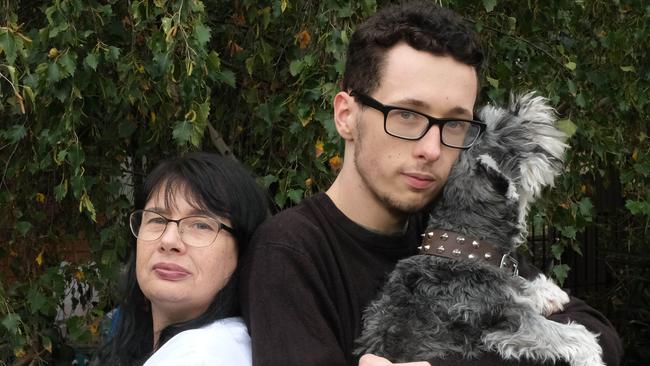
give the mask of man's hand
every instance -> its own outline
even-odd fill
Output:
[[[376,356],[372,354],[365,354],[360,358],[359,362],[359,366],[388,366],[392,365],[399,366],[430,366],[432,365],[428,362],[423,361],[419,362],[399,363],[393,363],[386,359],[382,357]]]

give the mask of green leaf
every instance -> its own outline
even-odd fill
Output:
[[[570,270],[569,266],[565,264],[561,264],[559,265],[555,265],[552,270],[554,277],[558,282],[561,286],[562,286],[567,277]]]
[[[18,314],[14,313],[8,313],[3,319],[1,323],[10,333],[15,335],[19,333],[19,323],[21,322],[21,318]]]
[[[574,226],[565,226],[560,228],[562,235],[570,239],[574,239],[576,238],[577,230]]]
[[[192,133],[193,127],[191,122],[183,120],[185,121],[179,121],[175,123],[172,134],[173,138],[178,145],[186,145],[190,140]]]
[[[47,302],[47,298],[43,295],[41,291],[34,287],[30,287],[27,293],[26,300],[32,314],[37,314]]]
[[[60,58],[59,56],[58,62],[61,66],[63,71],[65,72],[66,76],[70,75],[74,75],[76,68],[76,54],[75,54],[71,52],[65,52]]]
[[[287,192],[287,196],[291,199],[292,202],[296,204],[300,202],[301,201],[304,194],[304,190],[300,189],[291,189]]]
[[[569,62],[567,62],[564,66],[568,69],[572,71],[574,71],[576,69],[577,65],[575,62],[571,61]]]
[[[551,253],[552,253],[554,258],[558,260],[560,260],[562,255],[564,252],[564,246],[560,244],[553,244],[551,247]]]
[[[84,64],[89,68],[95,71],[96,71],[98,65],[99,59],[98,61],[98,56],[96,53],[92,52],[87,55],[84,59]]]
[[[643,215],[649,217],[650,217],[650,202],[646,201],[645,201],[626,200],[625,207],[634,215]]]
[[[492,12],[497,4],[497,0],[483,0],[483,4],[486,11],[488,12]]]
[[[246,71],[247,70],[249,76],[251,76],[253,75],[254,63],[254,57],[250,57],[245,60]]]
[[[572,119],[561,119],[556,122],[556,127],[561,131],[565,133],[569,138],[573,136],[576,132],[577,130],[577,126],[570,120]]]
[[[269,188],[272,183],[278,182],[278,177],[274,175],[267,175],[263,177],[262,176],[261,181],[262,185],[267,189]]]
[[[236,77],[234,72],[230,70],[226,69],[223,70],[216,73],[216,79],[231,87],[234,88],[236,87]]]
[[[636,71],[635,67],[630,65],[631,66],[621,66],[620,69],[624,72],[636,72]]]
[[[54,187],[55,200],[60,203],[67,194],[68,190],[68,183],[67,179],[64,179],[60,184]]]
[[[593,216],[594,205],[592,203],[590,198],[588,197],[584,197],[578,202],[578,206],[580,214],[585,217],[590,218]]]
[[[4,136],[12,145],[23,139],[27,134],[27,130],[24,125],[14,125],[4,132],[0,130],[0,136]]]
[[[114,62],[118,60],[120,56],[121,50],[118,48],[113,46],[109,46],[107,50],[105,50],[105,59],[110,62]]]
[[[211,37],[210,31],[211,33],[210,28],[207,27],[201,24],[199,24],[194,27],[193,33],[195,38],[199,44],[199,45],[203,47],[210,39]]]
[[[576,104],[582,108],[585,108],[586,106],[586,101],[583,95],[584,94],[578,94],[576,97]]]
[[[0,51],[4,51],[7,63],[10,65],[13,65],[17,56],[16,48],[16,44],[14,38],[15,37],[3,28],[0,32]]]
[[[51,83],[55,83],[62,79],[61,70],[59,66],[56,62],[52,62],[54,63],[50,63],[47,67],[47,81]]]
[[[486,76],[486,79],[490,85],[494,88],[499,88],[499,81],[500,80],[489,77]]]
[[[304,68],[305,64],[302,60],[294,60],[290,63],[289,70],[291,75],[294,76],[298,75],[302,70]]]
[[[33,226],[30,222],[24,221],[17,221],[14,226],[14,227],[19,234],[23,237],[25,237],[28,232],[33,228]]]

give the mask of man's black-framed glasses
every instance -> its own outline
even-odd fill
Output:
[[[380,111],[384,114],[384,129],[387,134],[399,138],[409,140],[419,140],[428,132],[431,127],[435,125],[440,127],[440,136],[442,144],[453,148],[466,149],[472,146],[477,140],[486,127],[485,123],[475,120],[470,120],[454,118],[436,118],[407,108],[385,105],[370,96],[354,91],[349,94],[354,97],[364,105]]]
[[[185,244],[195,247],[206,247],[212,244],[222,229],[234,234],[234,229],[214,218],[202,215],[190,216],[176,220],[167,218],[157,212],[149,210],[137,210],[130,214],[130,227],[133,234],[137,239],[144,241],[154,241],[160,239],[166,230],[169,222],[176,222],[180,238]]]

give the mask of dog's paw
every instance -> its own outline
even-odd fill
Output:
[[[540,314],[546,316],[562,310],[564,309],[564,305],[570,301],[568,294],[564,291],[551,280],[542,274],[540,274],[536,279],[528,283],[525,290],[526,296],[530,298],[536,311]]]
[[[565,357],[569,362],[571,366],[606,366],[602,359],[602,349],[598,342],[598,335],[590,332],[583,325],[576,323],[569,323],[565,325],[568,329],[565,333],[566,338],[564,345],[557,348],[562,348],[566,347],[565,353]]]

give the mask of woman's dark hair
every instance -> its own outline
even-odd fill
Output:
[[[229,220],[233,228],[238,250],[238,258],[243,258],[250,239],[257,226],[267,217],[268,211],[266,198],[249,172],[241,165],[233,160],[209,153],[198,152],[162,162],[148,175],[141,190],[136,194],[135,209],[143,209],[147,201],[155,194],[165,194],[164,198],[167,207],[174,207],[177,194],[184,194],[187,201],[198,209],[207,211]],[[135,260],[136,248],[135,239],[127,265],[125,298],[120,305],[119,324],[115,335],[99,349],[93,362],[102,365],[135,365],[142,364],[154,350],[153,339],[153,324],[148,302],[137,283]],[[218,293],[206,311],[197,318],[181,323],[168,326],[161,332],[156,349],[172,337],[182,331],[201,327],[217,320],[239,314],[238,297],[236,293],[239,270],[239,264],[228,282]]]
[[[478,73],[484,58],[477,35],[465,23],[463,19],[452,11],[428,1],[414,1],[398,5],[389,6],[380,10],[361,24],[352,35],[348,48],[345,72],[343,78],[342,89],[348,92],[352,90],[369,95],[379,86],[384,61],[388,50],[399,42],[404,42],[417,50],[429,52],[435,55],[448,55],[460,62],[474,67]]]

